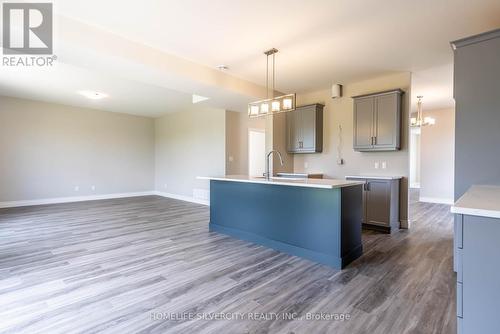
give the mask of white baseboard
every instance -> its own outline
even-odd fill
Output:
[[[28,200],[16,201],[0,202],[0,208],[18,207],[27,206],[42,205],[51,204],[66,203],[87,201],[109,199],[121,198],[156,195],[154,191],[147,191],[143,192],[118,193],[98,195],[79,196],[67,197],[50,198],[42,199]]]
[[[160,196],[168,198],[176,199],[189,202],[205,205],[209,206],[210,205],[210,201],[209,200],[199,199],[189,196],[175,194],[157,191],[154,191],[154,194]]]
[[[420,197],[419,200],[421,202],[434,203],[451,205],[454,204],[454,200],[450,198],[444,198],[426,197]]]
[[[197,199],[193,197],[156,191],[146,191],[144,192],[140,192],[120,193],[97,195],[80,196],[66,197],[50,198],[30,200],[12,201],[0,202],[0,208],[5,208],[40,205],[55,204],[88,201],[121,198],[156,195],[168,198],[171,198],[180,200],[204,205],[208,205],[210,204],[209,200]]]

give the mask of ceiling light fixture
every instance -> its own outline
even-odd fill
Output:
[[[419,95],[421,96],[417,96],[418,100],[417,105],[417,113],[416,117],[411,117],[410,120],[410,126],[413,127],[419,127],[429,125],[434,125],[435,123],[435,119],[431,117],[423,117],[422,104],[422,100],[423,96]]]
[[[79,91],[78,93],[81,95],[85,96],[86,98],[95,100],[102,99],[108,97],[108,95],[106,94],[94,91],[90,91],[86,90],[84,91]]]
[[[295,110],[296,102],[296,93],[275,97],[275,55],[278,51],[277,49],[273,48],[264,52],[266,56],[266,99],[249,103],[248,106],[248,114],[250,118],[269,115],[278,113],[291,111]],[[272,56],[272,90],[271,99],[269,96],[269,57]]]
[[[202,96],[200,95],[192,94],[192,103],[195,104],[200,102],[205,101],[209,99],[209,97]]]

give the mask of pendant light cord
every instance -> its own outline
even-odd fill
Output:
[[[275,53],[273,53],[273,77],[272,94],[273,99],[275,95]]]
[[[340,123],[338,127],[339,128],[338,137],[337,154],[338,161],[342,159],[342,127]]]
[[[269,88],[268,84],[269,80],[269,69],[268,71],[269,63],[269,55],[266,55],[266,99],[270,98],[269,97]]]

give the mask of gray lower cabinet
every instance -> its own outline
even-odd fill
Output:
[[[353,120],[353,148],[357,151],[391,151],[400,149],[401,115],[401,104],[403,91],[399,89],[395,90],[371,94],[357,96],[353,97],[354,101]]]
[[[363,227],[376,230],[387,233],[390,233],[395,230],[399,229],[400,224],[399,219],[399,179],[381,179],[369,178],[365,179],[358,177],[346,177],[346,179],[354,180],[361,180],[366,182],[363,188]]]
[[[320,104],[313,104],[311,105],[297,107],[296,110],[286,113],[286,131],[287,149],[288,153],[313,153],[322,152],[323,140],[323,110],[324,106]]]
[[[500,333],[500,319],[499,315],[500,305],[500,270],[498,258],[500,254],[500,244],[498,240],[500,235],[500,219],[496,218],[457,214],[455,218],[455,242],[458,248],[456,255],[457,283],[457,333],[462,334],[489,333]]]

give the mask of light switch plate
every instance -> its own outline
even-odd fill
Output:
[[[377,169],[379,168],[379,162],[375,162],[374,164],[374,168]]]
[[[382,169],[386,169],[387,168],[387,164],[384,160],[382,163]]]

